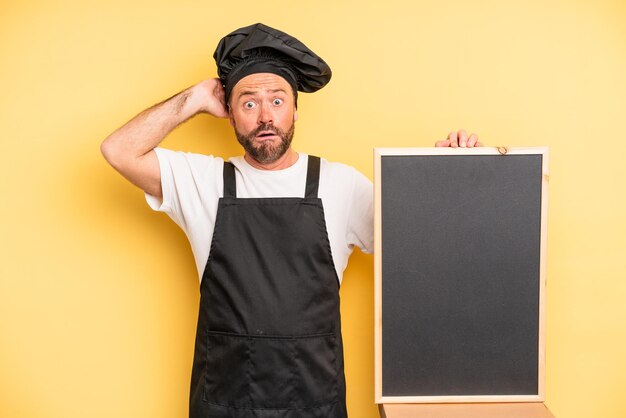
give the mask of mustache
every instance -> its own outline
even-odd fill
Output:
[[[262,132],[271,132],[277,135],[284,135],[284,133],[281,129],[274,126],[273,124],[269,123],[264,123],[260,125],[249,134],[250,137],[254,137]]]

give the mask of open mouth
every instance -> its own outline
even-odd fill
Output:
[[[271,131],[263,131],[256,135],[256,138],[261,139],[267,139],[272,138],[277,136],[277,134],[275,132]]]

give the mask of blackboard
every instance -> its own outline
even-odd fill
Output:
[[[377,324],[376,358],[377,402],[448,402],[543,401],[543,313],[547,155],[546,148],[516,149],[429,149],[376,149],[376,156],[376,311]]]

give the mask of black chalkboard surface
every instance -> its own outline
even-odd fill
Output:
[[[376,149],[376,191],[377,347],[377,397],[379,402],[446,402],[541,401],[543,396],[543,256],[545,252],[545,209],[547,174],[546,148],[516,149]]]

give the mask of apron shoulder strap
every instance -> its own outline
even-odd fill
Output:
[[[223,173],[224,190],[223,195],[225,197],[231,197],[236,198],[236,183],[234,165],[230,162],[224,162]]]
[[[319,179],[320,171],[320,158],[316,156],[309,155],[308,159],[307,176],[306,181],[305,198],[317,198],[318,196]]]
[[[317,198],[318,196],[320,165],[320,157],[309,155],[308,160],[306,184],[305,194],[305,198]],[[223,196],[236,198],[236,182],[234,165],[230,162],[224,161],[223,174],[224,189]]]

